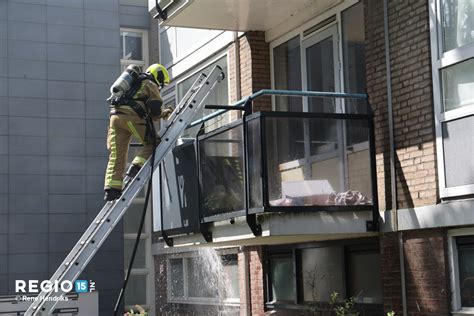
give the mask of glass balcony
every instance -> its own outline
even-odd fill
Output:
[[[254,214],[263,211],[281,211],[304,210],[310,211],[327,210],[354,210],[371,209],[373,205],[369,122],[365,115],[332,114],[277,112],[261,112],[253,114],[246,119],[248,144],[249,211]]]
[[[347,96],[343,94],[332,93],[277,91],[285,95],[278,95],[280,102],[299,97],[306,112],[287,112],[277,111],[248,114],[232,123],[197,137],[196,149],[193,142],[177,146],[162,164],[161,187],[161,214],[163,231],[187,233],[200,231],[205,235],[210,223],[245,216],[254,234],[258,234],[258,225],[255,214],[266,212],[372,211],[373,221],[367,222],[367,230],[375,230],[378,226],[378,207],[376,191],[373,115],[363,95]],[[240,110],[247,109],[252,100],[248,98],[245,108],[242,101],[231,107],[220,106],[220,111],[190,125],[197,126],[233,107]],[[264,90],[255,94],[254,98],[270,94],[276,90]],[[315,97],[320,100],[310,100]]]

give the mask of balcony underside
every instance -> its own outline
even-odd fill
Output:
[[[265,31],[273,29],[282,25],[292,18],[299,16],[304,16],[309,13],[313,16],[322,13],[343,0],[294,0],[290,1],[284,0],[228,0],[224,1],[208,0],[163,0],[159,2],[161,6],[167,10],[168,18],[162,24],[170,26],[242,31],[256,30]]]
[[[209,227],[213,237],[211,242],[206,242],[201,234],[197,234],[178,236],[173,237],[174,246],[204,245],[223,246],[271,245],[272,244],[279,244],[325,240],[368,237],[369,236],[376,236],[378,232],[367,232],[366,223],[372,219],[372,211],[362,211],[357,212],[314,212],[266,214],[259,216],[262,228],[262,236],[256,237],[251,231],[244,218],[236,218],[234,225],[227,221],[215,222]]]

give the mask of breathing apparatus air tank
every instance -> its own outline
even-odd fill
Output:
[[[132,87],[134,83],[139,77],[140,69],[137,65],[132,64],[127,67],[125,71],[121,74],[111,86],[110,89],[111,96],[106,100],[110,103],[121,98]]]

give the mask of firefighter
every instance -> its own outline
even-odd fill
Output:
[[[135,176],[151,154],[160,140],[154,129],[153,121],[162,118],[166,119],[173,110],[169,108],[162,110],[162,101],[159,90],[170,82],[168,71],[161,64],[153,64],[147,68],[143,75],[136,72],[138,66],[128,66],[127,71],[131,69],[137,74],[134,80],[122,81],[127,87],[120,96],[111,101],[113,95],[108,101],[112,103],[107,138],[107,147],[110,153],[106,171],[104,189],[105,193],[104,200],[112,201],[120,197],[123,186],[123,174],[127,163],[128,149],[132,136],[144,146],[133,160],[131,165],[126,174],[131,178]],[[117,84],[126,73],[124,72],[111,87],[111,91],[117,92]]]

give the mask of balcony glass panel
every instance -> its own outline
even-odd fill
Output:
[[[351,120],[345,119],[343,113],[336,118],[314,115],[297,115],[290,113],[269,112],[262,115],[257,119],[251,119],[248,126],[249,158],[249,176],[250,208],[257,208],[261,200],[261,190],[267,189],[262,195],[267,197],[263,202],[265,207],[345,206],[364,205],[372,205],[372,186],[369,143],[369,128],[367,120],[355,119]],[[263,186],[260,180],[260,171],[258,163],[262,158],[265,165],[263,175]],[[260,130],[256,124],[264,124],[264,136],[260,137]],[[261,152],[255,142],[258,138],[262,138]]]
[[[243,133],[243,127],[239,121],[239,124],[219,130],[200,139],[199,146],[200,162],[201,210],[204,217],[225,213],[229,213],[245,210],[244,177]]]
[[[160,201],[155,200],[154,207],[159,207],[162,214],[162,227],[164,231],[180,233],[181,232],[198,231],[199,223],[199,209],[197,165],[194,141],[190,140],[183,140],[183,143],[176,147],[165,156],[161,164],[161,178],[159,182],[161,185]]]
[[[248,174],[250,186],[251,189],[249,193],[250,203],[249,202],[250,208],[260,207],[263,205],[262,188],[262,178],[261,143],[261,138],[260,125],[259,120],[253,120],[248,122],[247,128],[249,137],[248,138],[249,157],[253,158],[248,160]]]

